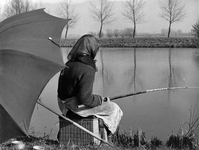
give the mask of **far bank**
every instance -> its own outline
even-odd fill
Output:
[[[189,37],[172,37],[168,38],[164,37],[150,37],[145,38],[145,37],[136,38],[132,38],[128,37],[123,38],[119,37],[121,38],[105,38],[99,39],[100,41],[101,47],[124,47],[143,48],[199,48],[199,38]],[[61,42],[61,46],[64,47],[72,47],[75,43],[78,40],[76,39],[62,39]]]

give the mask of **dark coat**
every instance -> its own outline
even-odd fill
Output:
[[[66,66],[70,67],[65,69],[61,71],[58,84],[58,96],[61,100],[65,101],[69,101],[72,97],[76,97],[80,104],[82,104],[88,107],[94,107],[102,104],[102,98],[100,95],[96,95],[92,94],[93,89],[93,85],[95,77],[95,74],[96,70],[94,60],[92,59],[88,56],[82,56],[75,59],[77,60],[66,62]]]

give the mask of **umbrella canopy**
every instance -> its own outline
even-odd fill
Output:
[[[44,12],[44,9],[39,9],[11,17],[5,20],[0,23],[0,143],[1,143],[11,138],[22,135],[28,135],[28,130],[31,118],[36,102],[45,86],[52,77],[64,67],[64,64],[60,49],[54,44],[48,40],[48,37],[52,37],[56,42],[60,41],[61,33],[67,21],[67,20],[52,16]]]

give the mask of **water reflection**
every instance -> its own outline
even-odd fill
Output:
[[[197,50],[195,50],[193,54],[193,56],[194,62],[195,62],[197,67],[199,68],[199,51]]]
[[[137,49],[136,48],[132,49],[133,53],[132,53],[133,55],[131,56],[133,59],[131,66],[132,66],[128,71],[127,69],[125,73],[124,71],[124,77],[130,78],[129,79],[129,83],[127,80],[128,84],[127,85],[129,90],[133,92],[137,92],[137,89],[141,90],[142,89],[143,89],[142,81],[139,77],[141,76],[139,76],[140,72],[139,64],[136,63],[138,63],[137,60],[137,53],[136,55]]]
[[[160,84],[165,85],[167,86],[165,87],[178,87],[185,86],[184,84],[184,80],[186,80],[182,77],[184,76],[184,71],[183,73],[182,66],[181,68],[179,63],[178,61],[180,60],[176,60],[175,57],[175,52],[177,51],[172,51],[174,50],[170,48],[169,50],[168,48],[168,70],[164,70],[166,71],[161,74],[166,77],[164,78],[163,78],[163,82]],[[171,92],[173,92],[172,90],[170,91],[169,89],[168,94],[168,101],[170,101]],[[166,75],[164,74],[169,74],[167,75],[165,76]],[[172,54],[173,52],[173,56]]]
[[[105,48],[101,51],[100,60],[102,62],[98,62],[99,69],[98,74],[101,74],[103,79],[103,96],[114,96],[151,89],[166,87],[191,86],[198,86],[194,83],[189,81],[189,79],[193,79],[194,66],[192,58],[190,57],[194,50],[178,49],[153,49],[113,48]],[[197,90],[172,90],[170,91],[164,91],[130,97],[116,101],[123,109],[125,115],[122,121],[122,126],[125,128],[135,127],[133,128],[142,127],[149,135],[158,135],[158,137],[165,138],[172,133],[172,130],[177,131],[181,124],[188,119],[189,113],[188,108],[197,101]],[[95,83],[95,89],[101,88]]]
[[[137,48],[139,49],[131,48],[104,48],[97,54],[97,64],[98,70],[94,85],[94,93],[110,97],[151,89],[180,86],[199,86],[199,56],[198,49],[177,49]],[[119,99],[114,101],[120,106],[124,113],[121,123],[121,128],[127,130],[131,127],[133,131],[140,127],[145,132],[147,137],[154,135],[164,140],[173,132],[177,132],[182,123],[189,120],[189,111],[190,107],[195,105],[199,100],[199,94],[198,89],[189,89],[183,90],[162,91],[144,94]],[[31,122],[31,126],[38,130],[40,125],[41,133],[45,126],[50,130],[53,128],[52,134],[55,138],[57,130],[55,125],[58,121],[58,117],[53,115],[45,110],[35,109]],[[56,99],[56,95],[58,75],[56,75],[47,85],[41,95],[42,99],[46,104],[59,111]],[[70,48],[63,49],[64,59],[66,61],[67,52],[71,49]],[[197,109],[198,114],[199,114],[199,110]]]

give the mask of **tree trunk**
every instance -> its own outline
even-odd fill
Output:
[[[170,37],[171,27],[171,22],[169,22],[169,26],[168,33],[168,39]]]
[[[103,24],[101,22],[99,33],[99,38],[103,37],[102,36],[102,30]]]
[[[66,28],[65,37],[65,39],[67,39],[68,29],[69,31],[68,23],[65,28]]]
[[[134,26],[133,33],[133,38],[135,38],[136,32],[136,22],[134,22]]]

